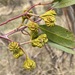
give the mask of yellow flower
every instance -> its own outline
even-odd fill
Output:
[[[18,43],[16,42],[11,42],[8,47],[9,47],[10,52],[11,51],[18,50],[20,48]]]
[[[38,38],[33,40],[32,41],[32,46],[36,47],[36,46],[41,48],[44,44],[45,43],[42,43]]]
[[[45,43],[48,42],[48,39],[46,34],[42,34],[37,38],[40,39]]]
[[[28,24],[28,28],[32,31],[38,31],[38,27],[39,27],[37,23],[33,22],[31,22]]]
[[[39,17],[41,18],[46,22],[44,23],[48,26],[54,26],[55,24],[55,20],[56,22],[55,16],[56,14],[54,10],[49,10],[51,11],[48,11],[44,14]]]
[[[48,39],[46,34],[41,34],[39,37],[33,40],[32,39],[32,44],[35,48],[36,46],[42,48],[40,47],[44,46],[44,44],[48,42]]]
[[[11,50],[13,53],[14,58],[18,58],[24,54],[24,53],[17,42],[11,42],[9,45],[10,52]]]
[[[54,16],[44,16],[46,17],[42,17],[42,18],[45,22],[47,26],[54,26],[55,24],[56,19],[55,18]]]
[[[24,63],[23,65],[24,69],[29,70],[31,70],[35,68],[36,67],[36,63],[32,60],[29,58],[27,58]]]

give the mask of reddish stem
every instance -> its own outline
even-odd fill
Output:
[[[15,17],[11,18],[8,20],[0,24],[0,26],[1,26],[8,23],[9,22],[18,18],[23,16],[27,14],[27,12],[25,12],[25,13]]]
[[[0,35],[0,38],[5,39],[9,41],[13,41],[12,40],[8,38],[8,37],[4,35]]]
[[[31,43],[31,41],[27,41],[27,42],[20,43],[20,45],[22,45]]]
[[[24,30],[24,29],[28,27],[26,26],[24,26],[18,29],[15,29],[11,31],[4,35],[10,36],[8,35],[11,35],[16,32]]]
[[[8,38],[8,36],[14,33],[25,29],[26,28],[28,27],[26,26],[22,27],[18,29],[15,29],[11,31],[6,34],[2,35],[0,35],[0,39],[1,38],[5,39],[11,42],[12,40]]]
[[[36,6],[41,5],[45,5],[52,4],[54,1],[46,3],[38,3],[30,7],[27,11],[28,12],[33,8]]]

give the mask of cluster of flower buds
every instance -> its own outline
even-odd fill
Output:
[[[44,47],[44,44],[48,42],[48,39],[46,34],[41,34],[41,35],[36,38],[37,39],[32,40],[32,45],[36,47],[40,47],[40,49],[43,45]]]
[[[40,16],[40,18],[41,18],[46,22],[44,23],[48,26],[54,26],[55,24],[55,19],[56,21],[55,17],[56,13],[54,10],[50,10]]]
[[[38,29],[39,27],[37,23],[33,22],[30,21],[28,25],[28,27],[30,31],[31,39],[34,39],[38,37]]]
[[[39,27],[37,23],[33,22],[30,21],[28,25],[28,28],[32,31],[38,31],[38,29]]]
[[[22,50],[17,42],[11,42],[9,45],[9,50],[13,52],[13,54],[14,58],[18,58],[24,54],[23,50]]]
[[[28,57],[27,57],[23,65],[24,69],[28,70],[32,70],[33,69],[36,67],[36,63],[31,59]]]
[[[12,53],[13,51],[13,54],[14,58],[18,58],[24,54],[23,50],[22,50],[17,42],[11,42],[9,45],[9,49]],[[36,67],[36,63],[26,55],[26,60],[25,60],[23,65],[24,69],[29,70],[31,70],[35,68]]]

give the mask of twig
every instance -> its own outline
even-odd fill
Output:
[[[27,42],[20,43],[20,45],[22,45],[31,43],[31,41],[27,41]]]
[[[33,16],[39,17],[41,19],[38,19],[34,21],[27,16],[28,19],[33,22],[37,22],[36,23],[42,20],[40,17],[41,16],[31,13],[26,13]]]
[[[27,13],[26,11],[25,13],[15,17],[11,18],[8,20],[0,24],[1,27],[3,25],[6,24],[11,21],[19,18],[26,15]]]
[[[9,41],[13,41],[12,40],[8,38],[8,37],[4,35],[0,35],[0,38],[5,39]]]
[[[8,36],[11,35],[16,32],[24,30],[24,29],[28,27],[26,26],[22,27],[18,29],[15,29],[3,35],[0,35],[0,38],[5,39],[11,42],[12,41],[9,37],[8,39]]]
[[[43,19],[39,19],[35,21],[36,23],[42,20]]]
[[[33,16],[39,17],[40,16],[32,13],[27,12],[29,13],[26,13]]]
[[[27,11],[28,12],[33,8],[36,6],[41,5],[45,5],[52,4],[54,1],[46,3],[38,3],[30,7]]]
[[[24,30],[20,31],[25,35],[29,35],[30,37],[30,33],[28,31]],[[24,34],[24,32],[25,32],[25,33]]]
[[[14,34],[16,32],[24,30],[24,29],[28,27],[26,26],[24,26],[18,29],[15,29],[5,34],[6,35],[8,36]]]

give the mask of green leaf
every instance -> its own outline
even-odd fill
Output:
[[[71,54],[75,54],[75,51],[74,51],[71,49],[57,44],[49,41],[48,44],[51,46],[63,51]]]
[[[56,8],[61,8],[69,6],[75,4],[75,0],[61,0],[59,3],[59,0],[56,2],[54,2],[53,7]]]
[[[45,26],[47,25],[40,25],[40,29],[45,33],[47,34],[49,40],[54,42],[60,45],[71,48],[74,48],[75,46],[74,38],[75,38],[73,33],[64,28],[60,26],[54,25],[56,26],[50,27]]]

